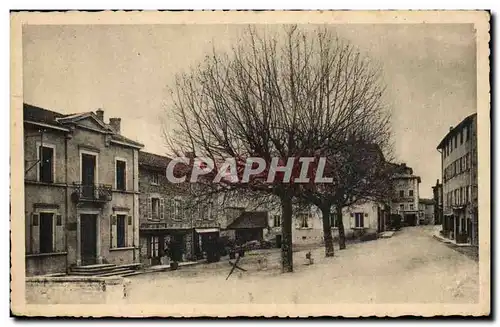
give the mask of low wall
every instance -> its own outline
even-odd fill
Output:
[[[37,277],[26,277],[26,300],[28,304],[116,304],[123,303],[127,296],[127,290],[130,283],[128,279],[120,277],[84,277],[78,276],[46,277],[41,276]]]
[[[58,273],[66,273],[66,269],[67,257],[66,253],[54,253],[52,254],[36,254],[26,255],[25,259],[26,269],[26,275],[31,276],[51,274]]]

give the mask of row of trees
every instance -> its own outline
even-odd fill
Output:
[[[256,177],[245,183],[236,183],[226,180],[214,184],[210,178],[199,188],[200,194],[250,193],[257,198],[278,199],[282,216],[282,272],[293,272],[292,247],[292,218],[294,206],[316,205],[322,212],[326,256],[334,256],[334,250],[330,222],[330,209],[335,208],[338,221],[340,249],[345,248],[345,238],[342,220],[342,208],[367,199],[382,200],[389,196],[388,181],[391,166],[386,163],[390,152],[390,116],[382,101],[384,90],[379,69],[347,42],[337,37],[325,27],[313,31],[300,29],[296,26],[287,26],[270,36],[250,26],[245,36],[228,52],[221,53],[214,50],[202,63],[176,78],[176,84],[172,89],[173,115],[178,127],[166,137],[173,152],[179,155],[191,152],[198,156],[211,158],[215,162],[221,162],[230,157],[238,158],[259,157],[269,164],[274,156],[282,159],[306,157],[327,158],[323,175],[333,178],[332,183],[314,183],[313,177],[307,184],[274,182],[268,182]]]

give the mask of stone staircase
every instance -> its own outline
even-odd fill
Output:
[[[142,273],[138,269],[141,265],[139,262],[134,264],[126,264],[122,265],[108,264],[99,264],[83,266],[75,266],[70,269],[70,275],[81,276],[105,277],[112,276],[119,276],[123,277],[135,275]]]

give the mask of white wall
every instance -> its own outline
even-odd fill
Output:
[[[376,232],[378,221],[378,204],[372,201],[368,202],[343,209],[343,221],[346,237],[352,237],[354,231],[363,229],[369,232]],[[322,216],[321,211],[314,206],[312,206],[309,213],[308,224],[307,228],[301,227],[301,220],[294,214],[292,229],[292,238],[294,244],[319,244],[323,242],[323,233]],[[273,215],[280,215],[280,210],[274,210],[269,212],[269,222],[270,230],[264,231],[264,239],[270,239],[281,233],[281,228],[274,226],[274,222]],[[356,213],[364,213],[364,228],[355,228],[355,219],[351,214]],[[332,227],[332,234],[334,238],[338,237],[338,228]]]

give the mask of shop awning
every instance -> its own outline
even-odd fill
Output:
[[[210,233],[219,232],[219,229],[217,228],[195,228],[195,231],[198,233]]]

